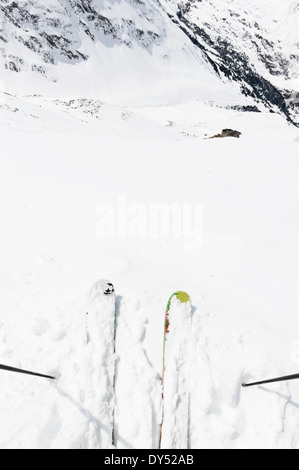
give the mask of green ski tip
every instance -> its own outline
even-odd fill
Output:
[[[181,301],[181,303],[187,303],[190,299],[189,293],[188,295],[187,293],[183,291],[180,291],[176,293],[176,295],[177,299]]]
[[[175,292],[170,298],[168,302],[167,308],[168,312],[171,304],[171,302],[173,297],[176,296],[178,300],[182,303],[186,303],[190,301],[190,295],[183,291],[177,291],[179,292]]]

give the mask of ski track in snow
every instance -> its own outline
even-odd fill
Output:
[[[158,437],[158,420],[160,404],[160,377],[154,369],[149,359],[143,344],[145,336],[145,325],[147,321],[146,305],[142,306],[142,299],[126,299],[122,297],[119,301],[117,320],[116,353],[117,357],[115,382],[116,386],[116,400],[115,423],[116,446],[120,448],[156,448]]]

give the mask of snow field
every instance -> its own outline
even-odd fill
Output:
[[[224,115],[244,133],[240,139],[213,140],[191,139],[183,141],[114,139],[82,134],[36,132],[2,132],[0,187],[1,322],[0,327],[1,363],[52,374],[57,377],[55,382],[1,372],[0,431],[0,448],[92,448],[101,446],[108,433],[103,417],[107,411],[107,388],[97,378],[105,369],[104,352],[86,343],[86,315],[89,291],[96,279],[109,278],[115,286],[117,319],[115,397],[115,444],[117,448],[156,448],[161,416],[161,379],[164,317],[167,300],[176,289],[188,291],[192,299],[192,363],[189,444],[191,448],[298,448],[298,386],[296,382],[243,390],[241,382],[295,372],[298,366],[297,344],[298,306],[297,284],[298,272],[298,133],[282,123],[277,116],[259,115],[259,135],[255,134],[257,123],[251,116],[235,112]],[[125,195],[129,204],[138,202],[147,210],[152,202],[204,204],[203,245],[194,250],[188,250],[184,239],[152,239],[148,237],[99,238],[96,233],[98,204],[109,203],[115,208],[121,195]],[[208,131],[219,130],[221,113],[205,115]],[[177,127],[176,109],[167,109]],[[158,109],[147,110],[154,121]],[[131,220],[139,227],[138,212]],[[183,125],[190,130],[187,118]]]

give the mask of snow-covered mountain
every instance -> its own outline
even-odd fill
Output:
[[[175,90],[183,100],[186,95],[193,97],[197,95],[210,98],[224,91],[221,81],[207,64],[202,52],[194,47],[187,36],[172,22],[160,4],[153,0],[145,2],[134,0],[113,1],[109,2],[94,0],[53,0],[12,2],[4,0],[0,8],[1,25],[0,40],[0,50],[2,54],[2,69],[5,82],[16,89],[45,92],[51,90],[51,94],[57,94],[84,97],[104,99],[118,104],[122,101],[131,102],[140,97],[150,102],[160,96],[172,95]],[[216,91],[209,94],[206,90],[210,88]],[[10,72],[7,77],[5,70]]]
[[[200,48],[217,73],[222,74],[230,79],[239,83],[243,93],[265,103],[268,107],[273,109],[277,108],[291,120],[298,113],[299,95],[299,44],[298,40],[299,4],[298,0],[290,0],[283,2],[275,0],[265,0],[261,1],[251,0],[247,2],[235,0],[220,0],[191,1],[161,0],[166,7],[172,20],[189,36],[191,41]]]
[[[299,367],[299,244],[299,135],[297,106],[298,80],[298,0],[205,0],[201,1],[151,0],[0,0],[0,363],[57,377],[52,381],[0,370],[0,448],[85,449],[108,448],[109,454],[119,449],[158,448],[163,414],[162,386],[165,312],[170,294],[183,289],[192,299],[192,330],[176,330],[184,344],[172,365],[173,384],[183,384],[167,396],[170,387],[165,385],[164,410],[170,405],[174,420],[162,431],[172,449],[182,446],[183,438],[189,449],[299,448],[299,381],[284,382],[256,388],[242,388],[241,383],[296,373]],[[93,303],[97,279],[107,279],[115,285],[115,310],[99,307],[102,302]],[[213,138],[224,129],[234,129],[240,137]],[[190,394],[187,413],[180,407],[187,390]]]
[[[115,102],[131,102],[142,98],[148,102],[155,100],[170,100],[176,91],[176,99],[200,97],[227,106],[256,110],[265,106],[270,110],[284,114],[288,120],[296,121],[298,110],[299,44],[296,33],[299,16],[298,1],[292,0],[285,1],[282,6],[278,0],[251,1],[231,0],[180,1],[176,0],[114,0],[110,1],[100,0],[24,0],[18,1],[0,0],[0,69],[5,83],[23,90],[40,91],[50,90],[53,94],[60,90],[71,95],[95,97]],[[240,98],[240,91],[248,100]]]
[[[163,27],[163,22],[157,8],[153,7],[153,2],[149,2],[149,6],[143,3],[131,1],[119,2],[107,2],[91,0],[76,1],[78,0],[24,1],[17,2],[8,0],[3,0],[0,7],[3,25],[1,29],[1,40],[5,45],[2,49],[2,54],[6,61],[5,66],[13,71],[30,70],[46,75],[50,65],[55,65],[59,62],[76,64],[88,60],[89,56],[86,38],[89,38],[92,43],[102,43],[108,47],[123,44],[130,48],[135,44],[146,48],[150,51],[154,45],[162,44],[165,34]]]

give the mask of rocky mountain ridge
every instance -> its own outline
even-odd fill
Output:
[[[133,66],[143,68],[141,53],[146,54],[148,61],[166,63],[177,62],[177,68],[181,67],[183,72],[185,65],[180,59],[185,55],[190,63],[190,70],[198,64],[205,73],[218,76],[222,81],[236,85],[244,96],[249,98],[249,110],[258,110],[259,104],[271,111],[283,114],[290,123],[299,124],[299,38],[296,34],[299,17],[299,2],[295,0],[285,1],[283,9],[277,0],[250,1],[245,3],[241,0],[150,0],[146,2],[140,0],[43,0],[38,2],[34,0],[0,0],[0,69],[15,74],[26,72],[37,74],[52,82],[60,81],[61,72],[57,73],[58,65],[71,66],[71,74],[79,64],[89,64],[96,51],[101,47],[108,51],[105,69],[109,69],[109,51],[114,53],[118,49],[129,51],[136,59]],[[96,60],[101,63],[101,50]],[[181,55],[176,57],[178,50]]]

